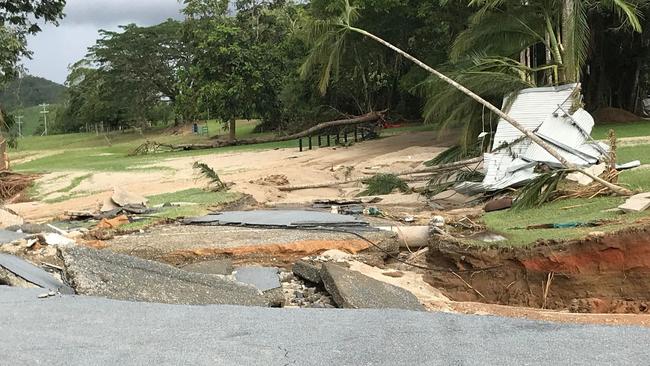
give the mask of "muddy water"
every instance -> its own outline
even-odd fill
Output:
[[[469,247],[453,240],[432,239],[427,260],[430,266],[441,269],[426,276],[427,282],[443,291],[450,299],[458,301],[476,301],[488,303],[595,313],[648,313],[650,302],[650,227],[642,227],[588,239],[560,242],[547,241],[537,243],[531,248],[506,249]]]

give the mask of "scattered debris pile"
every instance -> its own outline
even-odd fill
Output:
[[[590,135],[595,122],[590,114],[581,108],[574,108],[579,97],[579,85],[572,84],[558,87],[530,88],[522,90],[511,100],[507,98],[504,102],[504,108],[510,116],[519,122],[522,126],[553,147],[567,161],[579,167],[586,167],[607,161],[609,157],[609,146],[603,143],[594,141]],[[481,182],[461,182],[454,187],[457,191],[471,195],[481,192],[492,192],[515,186],[519,186],[537,176],[537,169],[540,164],[553,169],[563,167],[561,163],[548,152],[502,118],[498,124],[494,139],[492,152],[484,154],[485,179]]]
[[[38,175],[18,173],[7,170],[0,170],[0,201],[11,201],[16,199],[19,195],[33,184],[34,180],[38,177]]]

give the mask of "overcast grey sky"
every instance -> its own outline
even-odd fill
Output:
[[[182,18],[178,11],[182,8],[177,0],[68,0],[65,10],[66,16],[61,22],[59,27],[48,25],[44,27],[42,32],[30,38],[28,46],[34,52],[33,59],[24,62],[29,74],[43,77],[60,83],[64,82],[68,72],[68,66],[82,58],[86,53],[87,48],[93,45],[98,37],[98,29],[116,30],[118,25],[133,23],[140,25],[153,25],[170,18]]]

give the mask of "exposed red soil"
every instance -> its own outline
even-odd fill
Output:
[[[217,248],[209,248],[187,249],[174,251],[163,255],[160,259],[165,262],[176,265],[182,264],[195,261],[197,257],[201,259],[226,256],[232,258],[236,261],[247,262],[256,261],[256,258],[260,259],[272,257],[276,260],[292,263],[303,257],[320,253],[332,249],[336,249],[355,254],[369,248],[369,244],[361,240],[304,240],[290,243],[271,244],[248,246]]]
[[[444,270],[429,273],[426,280],[435,287],[440,288],[446,296],[457,301],[475,301],[488,303],[565,310],[584,313],[647,313],[650,302],[650,227],[641,227],[622,231],[604,236],[564,242],[547,241],[537,243],[533,248],[504,249],[469,247],[453,240],[442,240],[432,243],[427,259],[430,265]]]

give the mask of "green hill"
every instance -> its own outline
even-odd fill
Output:
[[[36,106],[43,103],[54,104],[59,103],[63,101],[66,88],[64,86],[43,78],[28,75],[21,78],[15,79],[0,88],[0,107],[6,111],[13,112],[19,109]]]

